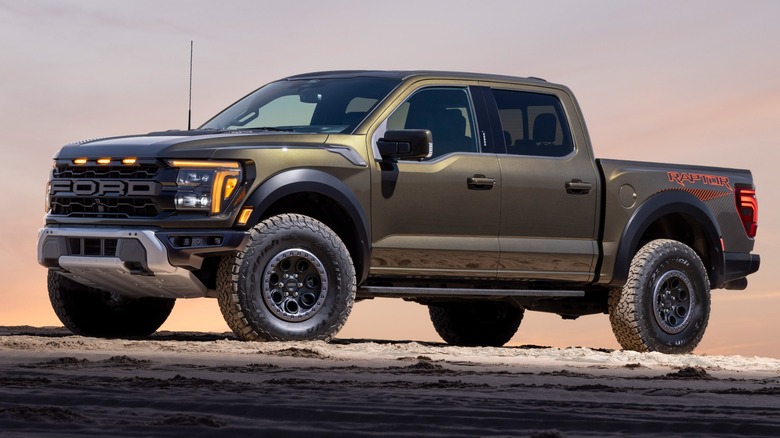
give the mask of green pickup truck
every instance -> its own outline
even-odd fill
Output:
[[[758,209],[751,173],[745,170],[595,159],[577,100],[567,88],[538,79],[464,73],[417,71],[336,71],[297,75],[273,82],[247,95],[198,128],[83,141],[64,146],[55,157],[47,190],[47,217],[38,239],[38,263],[48,268],[49,296],[59,318],[73,333],[91,336],[149,336],[165,322],[177,298],[216,297],[226,323],[243,340],[329,340],[343,326],[356,300],[393,296],[427,305],[435,329],[450,345],[501,346],[513,337],[526,310],[557,313],[567,320],[595,313],[608,313],[617,340],[627,350],[690,353],[702,338],[708,323],[711,288],[746,289],[748,275],[758,270],[760,257],[753,253]]]

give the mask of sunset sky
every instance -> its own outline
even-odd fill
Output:
[[[762,266],[745,291],[714,290],[711,323],[696,353],[756,355],[780,358],[780,286],[774,274],[780,274],[780,194],[772,180],[780,171],[780,2],[772,1],[411,1],[372,2],[368,1],[78,1],[0,0],[0,149],[3,153],[0,200],[0,325],[60,325],[48,302],[45,270],[36,263],[37,230],[43,225],[44,187],[55,151],[73,140],[186,127],[190,39],[194,41],[193,124],[197,126],[246,93],[270,81],[302,72],[342,69],[424,69],[465,71],[539,77],[571,87],[582,106],[597,157],[751,168],[758,189],[759,229],[755,252],[762,255]],[[357,303],[340,337],[438,341],[423,306],[391,299]],[[511,344],[618,348],[605,314],[566,322],[553,315],[529,313]],[[214,299],[180,300],[163,330],[228,331]]]

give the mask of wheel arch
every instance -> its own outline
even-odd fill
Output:
[[[711,288],[719,288],[723,282],[724,257],[721,241],[722,234],[716,218],[704,203],[689,193],[677,190],[659,192],[647,200],[637,209],[628,221],[623,231],[615,260],[614,274],[610,284],[616,286],[624,284],[627,278],[632,258],[641,247],[648,242],[657,239],[671,239],[679,241],[689,246],[698,254],[707,270]]]
[[[295,213],[309,216],[322,222],[334,231],[342,240],[349,251],[354,263],[359,284],[367,278],[369,267],[370,248],[371,244],[369,222],[359,201],[353,192],[341,181],[333,175],[315,169],[294,169],[276,175],[263,182],[248,198],[244,205],[254,207],[246,226],[251,227],[269,217],[284,213]]]

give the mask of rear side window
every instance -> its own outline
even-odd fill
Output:
[[[570,154],[574,148],[564,111],[558,98],[552,95],[519,91],[499,90],[493,90],[494,95],[501,121],[503,133],[508,154],[538,156],[561,157]]]

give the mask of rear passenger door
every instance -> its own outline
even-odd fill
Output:
[[[577,114],[573,103],[561,89],[516,87],[482,89],[494,126],[499,120],[500,134],[504,141],[505,151],[498,154],[502,184],[501,211],[499,239],[500,250],[498,277],[509,278],[587,281],[592,280],[597,251],[597,235],[598,175],[585,138],[573,136],[573,132],[582,135],[583,129],[572,129],[567,114]]]

